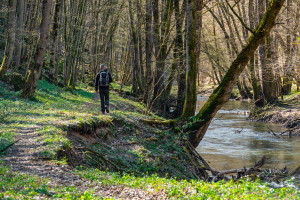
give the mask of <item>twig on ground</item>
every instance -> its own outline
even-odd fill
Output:
[[[258,162],[256,162],[254,166],[249,168],[244,168],[246,167],[239,169],[226,170],[221,172],[220,172],[213,178],[212,182],[215,182],[217,178],[223,175],[228,174],[236,173],[240,174],[241,173],[245,175],[249,175],[251,173],[255,170],[259,169],[260,168],[265,164],[266,158],[264,155]]]
[[[5,149],[0,150],[0,154],[1,153],[5,151],[9,148],[15,144],[19,141],[20,141],[20,139],[10,144],[4,148]]]

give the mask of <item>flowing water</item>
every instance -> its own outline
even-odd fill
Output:
[[[197,150],[204,159],[209,162],[211,167],[217,170],[225,170],[252,166],[257,161],[263,156],[268,157],[264,167],[277,168],[282,168],[286,166],[290,169],[296,167],[300,162],[300,138],[290,138],[286,137],[280,138],[275,138],[269,129],[276,133],[282,133],[285,129],[282,125],[278,125],[260,122],[255,122],[247,120],[249,112],[253,103],[246,101],[238,101],[230,100],[219,111],[211,123],[203,139],[197,149]],[[207,97],[198,97],[197,108],[198,112],[207,100]]]

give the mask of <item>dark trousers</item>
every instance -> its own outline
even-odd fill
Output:
[[[105,107],[109,107],[109,88],[99,88],[99,92],[101,101],[101,111],[104,112],[105,112]]]

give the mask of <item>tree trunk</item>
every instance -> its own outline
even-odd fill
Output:
[[[164,80],[165,76],[165,71],[164,73],[165,65],[165,61],[167,57],[168,51],[168,44],[170,33],[170,29],[171,15],[173,10],[172,1],[170,0],[166,0],[164,4],[163,5],[163,10],[161,18],[160,29],[159,31],[159,24],[158,1],[153,2],[153,17],[154,21],[153,28],[154,28],[153,35],[153,43],[155,48],[156,66],[155,82],[154,86],[153,99],[153,103],[162,105],[161,104],[162,98],[162,93],[165,88]],[[154,101],[159,100],[156,102]]]
[[[176,66],[175,62],[171,64],[170,71],[165,84],[165,75],[164,75],[166,71],[165,60],[167,59],[168,55],[168,42],[170,37],[170,33],[171,17],[174,9],[173,2],[172,0],[167,0],[165,3],[164,12],[162,17],[161,40],[159,58],[162,62],[161,63],[161,73],[160,77],[163,81],[163,87],[159,88],[160,94],[157,95],[160,95],[157,102],[160,106],[160,110],[164,113],[168,112],[169,103],[168,100],[170,96],[172,86],[175,75]],[[170,48],[174,45],[172,44],[171,44],[169,48]]]
[[[138,58],[139,60],[138,53],[138,40],[135,27],[134,26],[132,10],[132,5],[131,0],[128,0],[129,6],[129,13],[131,32],[133,46],[131,59],[133,59],[132,62],[132,71],[133,75],[132,84],[137,86],[133,87],[133,93],[137,94],[139,89],[139,94],[141,94],[143,93],[143,89],[139,71],[139,63]]]
[[[152,80],[153,82],[152,75],[151,63],[152,53],[152,43],[151,39],[152,35],[151,33],[152,15],[152,11],[151,2],[147,0],[146,3],[146,16],[145,21],[146,19],[145,30],[145,46],[146,62],[146,66],[145,64],[146,70],[146,74],[145,81],[146,83],[144,91],[144,102],[147,102],[148,98],[149,100],[151,86]]]
[[[82,48],[79,47],[84,46],[83,35],[84,27],[83,25],[85,20],[86,8],[86,0],[81,0],[78,5],[77,7],[78,7],[77,11],[78,11],[76,19],[76,26],[75,31],[76,29],[76,34],[74,34],[74,40],[75,38],[74,46],[72,50],[71,71],[70,78],[68,82],[68,88],[69,88],[73,91],[75,90],[76,82],[77,84],[78,70],[78,63],[80,55]]]
[[[176,54],[175,58],[176,58],[175,62],[178,63],[177,70],[177,81],[178,85],[177,98],[176,108],[174,112],[174,117],[178,117],[182,115],[185,98],[185,89],[186,85],[185,78],[186,70],[183,59],[184,57],[184,45],[182,33],[182,24],[184,15],[180,12],[179,4],[179,0],[174,0],[175,19],[176,23],[176,35],[174,51]],[[185,11],[184,7],[182,10]]]
[[[55,77],[56,68],[57,66],[56,59],[56,55],[58,43],[57,37],[58,38],[59,21],[59,17],[60,9],[62,4],[61,0],[56,0],[56,2],[54,14],[53,26],[51,34],[52,44],[51,48],[50,49],[51,53],[49,54],[51,55],[50,62],[50,67],[49,65],[50,70],[49,77],[49,81],[50,83],[54,83],[57,82],[57,77]]]
[[[290,26],[290,20],[291,0],[286,0],[287,4],[286,15],[286,32],[287,30],[286,37],[286,53],[285,57],[286,57],[284,66],[283,70],[284,74],[283,79],[283,88],[282,86],[283,95],[287,95],[291,93],[293,76],[293,68],[291,60],[292,56],[291,55],[291,35],[292,37]],[[295,20],[300,20],[298,19],[297,19]]]
[[[262,85],[264,100],[268,103],[272,102],[277,98],[273,95],[274,93],[274,87],[273,89],[274,81],[272,67],[268,58],[269,57],[270,45],[269,36],[265,36],[267,37],[263,39],[261,44],[260,45],[259,50],[261,66],[262,80]],[[265,11],[266,7],[265,1],[263,0],[259,5],[259,17],[261,20]]]
[[[255,63],[255,56],[253,56],[250,60],[250,62],[248,66],[249,66],[250,75],[251,83],[253,91],[253,96],[254,100],[258,100],[259,96],[259,89],[257,83],[258,82],[256,77],[255,66],[256,66]]]
[[[145,76],[143,64],[143,58],[142,41],[142,36],[141,32],[143,31],[135,31],[137,32],[138,44],[138,53],[139,67],[139,71],[138,69],[139,76],[141,80],[141,84],[140,93],[142,94],[144,92],[145,80]],[[142,17],[141,12],[140,0],[136,0],[136,4],[137,20],[137,27],[141,27],[142,25],[141,21]]]
[[[41,73],[44,61],[44,57],[46,52],[47,45],[50,26],[50,18],[52,3],[53,0],[43,0],[42,7],[42,20],[40,26],[39,40],[38,47],[35,54],[34,59],[31,70],[26,80],[25,86],[22,93],[22,97],[27,98],[33,98]]]
[[[18,0],[18,12],[17,29],[16,45],[15,54],[15,61],[16,69],[20,69],[21,66],[20,65],[21,58],[23,46],[24,30],[24,17],[25,5],[25,1],[23,0]]]
[[[9,7],[8,22],[8,28],[7,26],[8,32],[8,37],[7,46],[5,51],[5,55],[2,62],[0,70],[0,79],[2,79],[5,75],[6,74],[8,69],[10,66],[13,56],[14,49],[15,45],[15,36],[16,18],[16,4],[17,6],[16,0],[9,0],[8,7]]]
[[[260,23],[254,32],[250,37],[248,43],[237,56],[237,57],[232,63],[224,78],[221,83],[214,91],[200,111],[193,120],[188,123],[186,127],[186,131],[190,131],[190,141],[193,146],[197,147],[205,134],[208,127],[211,121],[217,112],[222,106],[225,103],[229,100],[232,90],[237,80],[247,64],[262,41],[269,33],[272,28],[275,24],[276,18],[285,0],[271,0],[268,8],[265,14]]]
[[[243,87],[243,82],[242,84],[241,80],[238,80],[237,82],[237,86],[242,99],[248,99],[248,96],[246,91],[245,91]]]
[[[187,20],[186,18],[187,27],[186,40],[187,44],[186,49],[187,47],[186,54],[186,66],[187,70],[186,75],[186,86],[185,101],[182,115],[180,116],[183,118],[187,118],[195,115],[196,107],[197,96],[196,92],[197,70],[197,51],[196,47],[197,39],[196,35],[197,21],[197,0],[188,0],[187,3]]]
[[[158,1],[156,0],[152,0],[152,4],[153,22],[153,30],[152,32],[153,42],[155,53],[155,60],[156,58],[155,67],[155,72],[154,77],[155,75],[153,98],[154,100],[158,94],[159,90],[158,92],[159,88],[163,85],[163,80],[164,79],[160,78],[162,74],[161,69],[161,62],[159,59],[159,50],[160,46],[159,45],[160,43],[159,38],[160,34],[159,27],[159,18],[158,5]]]

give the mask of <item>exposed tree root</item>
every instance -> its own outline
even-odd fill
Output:
[[[228,174],[237,173],[237,177],[239,178],[246,175],[251,175],[256,170],[262,167],[264,164],[266,160],[266,157],[264,156],[257,162],[256,162],[254,166],[249,168],[245,168],[245,167],[240,169],[236,169],[223,171],[218,173],[212,180],[213,182],[217,180],[220,177],[226,174]]]
[[[172,127],[174,127],[176,124],[177,123],[176,120],[163,120],[165,121],[159,120],[154,120],[142,119],[141,121],[150,125],[162,125]]]

